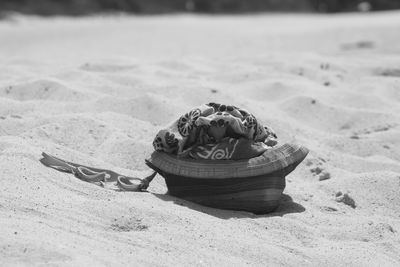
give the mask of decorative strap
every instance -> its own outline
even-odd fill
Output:
[[[113,171],[104,169],[100,169],[86,166],[66,161],[51,155],[47,154],[43,152],[42,154],[43,158],[39,161],[46,166],[60,171],[74,174],[78,178],[84,181],[96,184],[104,187],[104,182],[115,182],[119,189],[123,191],[146,191],[150,183],[158,172],[154,172],[148,176],[143,179],[121,175]]]

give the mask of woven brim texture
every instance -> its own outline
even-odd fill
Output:
[[[296,145],[285,144],[279,147],[271,149],[259,157],[244,161],[181,160],[166,154],[155,152],[150,159],[146,161],[148,165],[164,177],[170,194],[199,204],[216,208],[247,211],[258,214],[271,212],[278,207],[282,193],[285,187],[285,176],[294,170],[297,166],[306,156],[308,152],[306,148]],[[198,170],[189,172],[187,171],[197,167]],[[189,173],[193,176],[186,175],[184,173]],[[166,159],[167,163],[162,161]],[[199,175],[203,172],[203,176]]]
[[[153,166],[166,173],[187,177],[205,179],[210,178],[215,179],[236,178],[258,176],[267,174],[279,170],[283,169],[288,166],[294,164],[299,164],[305,158],[308,153],[308,149],[302,146],[294,144],[285,144],[280,146],[272,148],[264,152],[261,156],[245,160],[195,160],[178,158],[170,154],[155,151],[147,161]]]
[[[187,177],[168,174],[156,169],[165,179],[169,192],[169,194],[199,204],[215,208],[246,211],[256,213],[265,213],[270,212],[277,208],[283,191],[285,187],[285,174],[292,171],[296,165],[291,165],[283,169],[269,174],[258,176],[237,178],[215,179],[210,178],[206,179],[191,178]]]

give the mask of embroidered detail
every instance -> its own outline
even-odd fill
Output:
[[[200,109],[195,109],[191,111],[180,117],[180,118],[177,125],[179,133],[184,137],[190,136],[189,135],[191,131],[195,125],[195,121],[200,117],[201,113]]]
[[[163,151],[163,145],[161,137],[157,136],[154,140],[153,142],[153,146],[156,151]]]
[[[191,153],[192,157],[197,158],[216,160],[229,159],[231,158],[236,149],[237,144],[239,143],[239,139],[230,138],[229,140],[218,144],[211,144],[203,146],[199,146],[195,148],[195,152]]]
[[[253,115],[249,115],[245,120],[243,124],[244,124],[244,126],[248,129],[252,129],[252,128],[254,129],[257,124],[257,120],[256,119]]]
[[[175,138],[175,135],[170,133],[171,132],[166,132],[165,137],[166,142],[168,146],[172,148],[173,147],[178,147],[178,142],[179,142],[177,138]]]
[[[182,116],[168,127],[159,131],[153,142],[154,150],[174,154],[181,157],[220,159],[240,158],[245,155],[256,155],[265,149],[262,144],[258,145],[257,142],[264,143],[268,145],[273,144],[272,142],[266,143],[275,135],[271,133],[270,129],[261,125],[254,116],[245,110],[236,107],[232,105],[226,105],[215,103],[209,103],[192,110]],[[241,140],[235,153],[235,142],[229,141],[230,139],[235,140]]]

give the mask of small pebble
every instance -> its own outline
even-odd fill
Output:
[[[329,172],[323,171],[319,176],[319,181],[321,181],[326,180],[331,178],[329,177],[331,177]]]
[[[316,175],[320,174],[323,170],[323,169],[317,166],[317,167],[311,169],[310,171]]]
[[[353,198],[352,198],[346,193],[343,194],[343,193],[339,191],[339,192],[336,193],[336,199],[334,199],[338,202],[341,202],[353,208],[356,208],[356,204]]]

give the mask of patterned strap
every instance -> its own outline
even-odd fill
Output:
[[[78,178],[84,181],[96,184],[104,187],[104,182],[116,182],[116,184],[121,191],[146,191],[150,183],[154,178],[157,173],[155,172],[143,179],[121,175],[113,171],[104,169],[100,169],[86,166],[66,161],[51,155],[47,154],[43,152],[42,154],[43,158],[39,161],[46,166],[57,170],[74,174]]]

